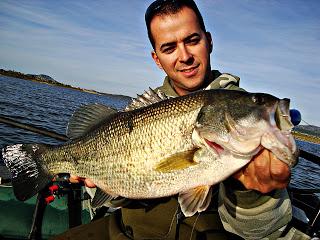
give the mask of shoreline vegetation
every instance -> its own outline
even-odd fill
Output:
[[[8,70],[0,69],[0,76],[14,77],[15,78],[26,80],[42,83],[60,87],[69,88],[71,89],[98,95],[108,95],[118,97],[116,96],[123,97],[128,97],[128,96],[117,94],[112,94],[100,92],[94,90],[86,89],[78,87],[74,87],[70,85],[61,83],[49,76],[44,74],[27,74],[19,72],[12,70]]]
[[[93,94],[104,95],[111,95],[117,97],[127,97],[129,96],[110,94],[104,93],[93,90],[84,89],[79,87],[73,87],[73,86],[61,83],[55,80],[51,77],[47,75],[41,74],[37,75],[33,74],[25,74],[17,71],[0,69],[0,75],[22,79],[51,85],[56,86],[73,89],[76,90],[85,92]],[[297,140],[307,141],[313,143],[320,144],[320,127],[309,125],[299,125],[294,128],[292,133]]]
[[[298,140],[305,141],[317,144],[320,144],[320,136],[318,132],[320,128],[315,126],[310,126],[300,125],[302,126],[297,126],[293,129],[292,133],[295,139]],[[308,127],[308,131],[307,131],[303,128]],[[311,130],[312,129],[314,130]]]

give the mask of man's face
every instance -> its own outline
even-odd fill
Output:
[[[152,56],[157,65],[166,72],[172,81],[173,86],[176,92],[180,95],[184,95],[203,87],[204,80],[210,77],[211,73],[210,60],[210,56],[212,46],[212,42],[210,34],[205,32],[201,29],[195,14],[191,9],[185,7],[180,11],[173,15],[155,16],[151,22],[151,31],[155,44],[155,52],[152,52]]]

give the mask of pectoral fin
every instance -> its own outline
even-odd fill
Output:
[[[194,160],[193,160],[195,152],[199,149],[194,149],[189,151],[178,153],[163,160],[157,165],[156,170],[160,172],[169,172],[175,170],[181,170],[197,164]]]
[[[190,191],[183,192],[179,194],[178,201],[180,205],[181,209],[183,213],[186,217],[192,216],[197,212],[201,212],[206,210],[210,203],[212,195],[212,191],[210,186],[206,185],[202,186],[201,186],[188,190]]]

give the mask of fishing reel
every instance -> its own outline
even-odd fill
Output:
[[[66,196],[67,200],[69,220],[69,228],[81,225],[82,224],[81,217],[82,201],[87,199],[86,197],[82,197],[82,185],[78,183],[72,183],[69,181],[70,175],[65,173],[63,173],[55,176],[52,182],[46,187],[38,194],[33,216],[31,228],[29,235],[29,239],[41,239],[41,229],[44,212],[47,206],[51,203],[57,198],[60,198]]]
[[[83,185],[83,183],[72,183],[69,181],[70,177],[70,174],[66,173],[61,173],[56,175],[53,181],[44,189],[40,193],[46,204],[49,204],[54,201],[56,197],[60,198],[66,195],[68,196],[68,199],[72,198],[72,199],[77,201],[81,201],[89,199],[90,196],[84,196],[84,198],[81,197],[81,189]]]

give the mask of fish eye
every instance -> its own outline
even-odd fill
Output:
[[[202,119],[202,118],[204,115],[202,111],[200,111],[197,118],[198,120]]]
[[[257,95],[252,96],[252,101],[257,104],[261,105],[265,103],[265,100],[263,96],[259,95],[255,94]]]

